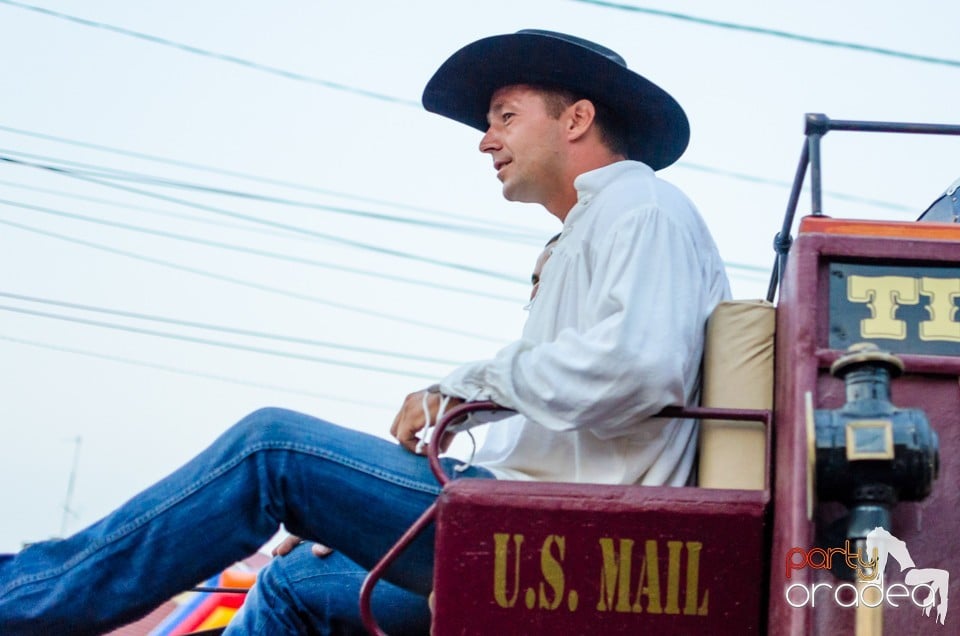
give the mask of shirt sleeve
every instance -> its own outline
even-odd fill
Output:
[[[589,430],[602,439],[635,432],[637,423],[659,412],[664,406],[685,404],[698,381],[709,292],[694,237],[666,211],[652,208],[625,215],[598,239],[587,255],[590,279],[583,301],[587,318],[582,329],[564,328],[552,342],[534,343],[522,339],[503,348],[494,359],[469,364],[455,370],[440,383],[443,392],[471,400],[487,399],[517,410],[533,421],[554,430]]]

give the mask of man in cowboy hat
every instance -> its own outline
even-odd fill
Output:
[[[563,34],[529,30],[477,40],[454,54],[437,71],[424,90],[423,105],[429,110],[484,131],[479,150],[490,155],[507,200],[539,203],[565,224],[537,281],[538,288],[522,338],[490,360],[461,367],[438,385],[443,394],[471,400],[488,399],[514,408],[523,414],[491,426],[474,462],[500,478],[625,484],[684,485],[690,474],[696,446],[695,426],[689,421],[648,419],[666,405],[691,403],[696,397],[704,324],[716,303],[730,295],[724,271],[711,237],[688,199],[652,173],[673,163],[686,147],[690,129],[682,109],[664,90],[629,70],[618,54],[597,44]],[[262,576],[241,620],[285,629],[309,630],[331,612],[330,588],[320,583],[334,572],[358,590],[366,573],[339,554],[320,566],[308,546],[299,546],[292,555],[275,561]],[[424,633],[429,622],[424,598],[384,584],[378,615],[390,633]],[[413,451],[425,424],[422,392],[409,396],[391,432]],[[361,629],[351,595],[337,620]],[[427,396],[436,405],[441,392]]]
[[[687,145],[688,125],[682,109],[666,92],[629,69],[619,55],[596,44],[564,34],[530,30],[478,40],[451,56],[428,83],[423,98],[425,108],[484,131],[479,150],[490,155],[507,200],[541,203],[564,227],[542,272],[522,336],[491,359],[462,366],[432,389],[408,395],[391,429],[399,445],[282,409],[262,409],[243,419],[188,464],[92,526],[65,540],[34,544],[16,555],[0,556],[0,624],[5,635],[49,633],[96,634],[133,619],[178,592],[256,550],[282,523],[292,532],[336,549],[325,559],[283,557],[266,570],[233,631],[267,633],[352,633],[360,630],[356,598],[363,575],[439,493],[420,447],[420,439],[441,408],[464,400],[491,399],[520,413],[492,426],[472,465],[455,474],[473,477],[623,484],[683,485],[689,479],[697,433],[691,421],[652,418],[665,406],[691,403],[696,399],[704,326],[713,306],[729,294],[721,260],[702,220],[688,199],[653,173],[677,160]],[[419,538],[388,573],[394,585],[373,598],[375,612],[392,633],[423,633],[430,626],[426,600],[432,584],[432,536]]]

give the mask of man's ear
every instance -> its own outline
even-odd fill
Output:
[[[568,107],[566,115],[567,117],[567,129],[568,139],[571,141],[578,139],[587,133],[592,126],[595,118],[596,112],[594,104],[589,100],[585,99],[581,99]]]

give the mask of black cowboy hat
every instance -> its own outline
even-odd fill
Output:
[[[606,106],[621,120],[627,134],[628,157],[645,163],[655,170],[669,166],[682,155],[689,141],[689,123],[683,110],[673,97],[652,82],[628,69],[622,57],[613,51],[590,41],[561,33],[539,30],[521,30],[516,33],[487,37],[465,46],[446,60],[429,81],[423,93],[422,102],[426,109],[483,131],[488,128],[487,115],[491,95],[501,87],[517,84],[533,84],[567,89]]]

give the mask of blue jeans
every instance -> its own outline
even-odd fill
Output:
[[[45,634],[98,634],[136,619],[169,598],[256,551],[283,523],[291,533],[326,544],[364,569],[372,567],[440,492],[425,457],[413,455],[394,443],[283,409],[260,409],[239,422],[194,459],[90,527],[66,539],[35,543],[13,556],[0,558],[0,629],[5,636]],[[425,597],[432,587],[433,535],[426,531],[403,555],[387,575],[392,582]],[[471,477],[491,477],[484,469],[472,468],[459,475]]]
[[[256,634],[267,636],[287,634],[334,636],[366,635],[358,610],[359,589],[368,572],[338,551],[321,559],[311,553],[310,544],[304,543],[285,556],[275,559],[259,574],[257,583],[248,595],[243,606],[226,630],[225,636]],[[431,617],[426,598],[382,580],[374,589],[372,609],[381,627],[392,636],[424,636],[429,633]]]

